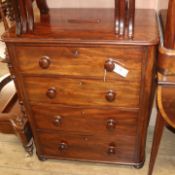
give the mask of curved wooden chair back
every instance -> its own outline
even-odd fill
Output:
[[[14,84],[13,83],[11,80],[11,78],[10,74],[8,74],[1,77],[0,78],[0,132],[5,133],[14,133],[14,130],[10,121],[12,119],[16,117],[16,113],[14,113],[14,107],[18,100],[17,95]]]
[[[152,175],[154,166],[162,136],[164,128],[164,127],[168,126],[170,128],[174,128],[175,130],[175,0],[169,0],[169,4],[167,13],[164,13],[162,10],[160,16],[160,21],[163,22],[161,26],[163,26],[163,31],[160,27],[161,41],[159,50],[158,61],[158,75],[157,96],[157,107],[158,111],[154,133],[153,143],[152,148],[150,160],[149,167],[148,175]],[[167,14],[167,16],[166,17],[163,15]],[[164,35],[163,33],[164,30]]]

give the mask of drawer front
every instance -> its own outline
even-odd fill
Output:
[[[112,109],[102,109],[84,108],[62,107],[54,106],[56,107],[50,106],[43,106],[33,105],[32,107],[33,115],[35,122],[36,126],[38,129],[55,130],[68,132],[72,132],[91,133],[91,134],[98,133],[102,133],[110,135],[113,134],[114,136],[117,135],[121,135],[134,136],[136,135],[137,123],[138,112],[131,112],[122,110]]]
[[[65,78],[57,77],[53,78],[35,77],[27,77],[23,79],[25,83],[25,88],[27,92],[29,100],[34,102],[55,104],[72,105],[85,105],[92,106],[96,105],[101,106],[110,106],[133,107],[139,107],[139,94],[140,84],[135,82],[127,83],[120,81],[111,81],[105,82],[98,80],[79,79]]]
[[[141,67],[142,59],[144,55],[144,51],[143,48],[135,47],[128,47],[122,46],[124,47],[104,48],[85,48],[63,47],[29,47],[21,46],[16,48],[16,58],[18,62],[19,70],[26,73],[45,74],[73,75],[78,76],[83,76],[96,77],[103,78],[104,74],[104,68],[105,62],[112,58],[124,67],[129,70],[128,77],[124,78],[113,72],[107,72],[107,78],[119,79],[126,80],[139,81],[141,78]]]
[[[54,134],[56,133],[49,133],[43,132],[37,135],[39,135],[39,140],[41,147],[42,154],[45,156],[58,158],[69,159],[86,160],[110,162],[131,163],[134,161],[135,143],[135,137],[108,137],[104,135],[100,137],[100,136],[76,134],[66,134],[60,133]]]

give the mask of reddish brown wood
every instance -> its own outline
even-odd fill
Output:
[[[128,9],[128,32],[127,30],[128,34],[128,37],[132,39],[134,36],[134,25],[135,21],[134,23],[135,17],[135,0],[129,0],[128,5],[129,6]]]
[[[164,36],[161,32],[162,36],[159,50],[158,61],[158,71],[161,73],[158,73],[158,78],[157,99],[157,104],[158,112],[153,142],[152,149],[149,166],[149,170],[148,175],[152,175],[154,166],[156,159],[164,127],[165,126],[167,125],[173,128],[175,128],[175,107],[174,109],[175,103],[175,75],[175,51],[174,47],[175,39],[175,15],[174,11],[175,7],[175,2],[174,0],[170,0],[169,3],[167,14],[165,10],[164,10],[160,12],[160,20],[162,23],[162,29],[160,32],[164,31]]]
[[[175,0],[169,0],[169,5],[167,15],[167,17],[165,29],[165,36],[164,40],[165,38],[164,43],[165,47],[171,49],[175,49],[175,19],[174,21],[175,17]]]
[[[49,10],[47,4],[46,0],[36,0],[37,5],[40,10],[40,13],[43,14],[47,14]]]
[[[114,11],[111,9],[50,9],[49,15],[44,15],[40,18],[36,18],[35,29],[32,34],[27,33],[20,36],[20,38],[15,36],[17,35],[14,32],[15,28],[12,28],[10,33],[7,35],[11,37],[6,37],[6,40],[18,42],[20,43],[22,38],[22,41],[26,43],[31,42],[37,43],[39,39],[41,43],[45,43],[41,36],[44,36],[48,44],[59,43],[70,44],[74,41],[74,44],[83,44],[83,41],[86,40],[88,44],[110,44],[114,43],[117,45],[121,44],[124,45],[155,45],[159,41],[156,34],[158,33],[157,26],[157,21],[153,16],[155,15],[154,10],[136,10],[135,16],[134,37],[132,40],[124,39],[119,39],[114,33]],[[89,20],[100,19],[101,22],[90,25],[86,22],[82,25],[78,24],[74,25],[67,21],[71,18],[72,19],[77,19],[82,20],[87,19]],[[142,16],[147,16],[147,20],[143,20]],[[63,42],[64,37],[68,39],[67,42]],[[75,38],[81,38],[81,40],[74,40]],[[148,36],[147,33],[152,33]],[[61,38],[57,41],[56,38]],[[142,27],[146,25],[148,27]],[[77,30],[82,32],[76,32]]]
[[[81,79],[72,77],[66,78],[58,77],[54,78],[40,77],[34,77],[30,76],[32,77],[27,77],[23,79],[26,89],[26,94],[28,97],[29,101],[34,102],[39,102],[51,104],[77,105],[100,106],[126,107],[137,108],[139,107],[139,94],[140,86],[139,82],[133,82],[135,81],[129,83],[116,81],[110,81],[106,83],[101,80],[85,79]],[[39,88],[35,88],[38,86],[38,82],[40,81]],[[127,93],[127,96],[123,96],[123,93]]]
[[[114,17],[115,21],[114,19],[115,24],[114,22],[115,28],[115,32],[118,36],[119,34],[119,29],[120,22],[120,18],[119,14],[120,16],[119,11],[120,13],[119,9],[120,11],[119,4],[119,0],[115,0],[115,19]]]
[[[159,80],[158,83],[160,82],[162,83],[158,85],[157,96],[157,102],[158,112],[156,124],[153,141],[152,150],[149,167],[149,175],[152,175],[154,166],[156,159],[159,147],[160,142],[164,127],[168,125],[169,126],[173,128],[175,128],[175,116],[174,118],[175,112],[175,107],[174,109],[175,103],[175,81],[175,77],[173,76],[163,81],[163,76],[159,74],[158,79]]]
[[[5,52],[6,57],[4,58],[2,62],[7,63],[10,71],[13,75],[8,75],[1,78],[0,81],[0,91],[1,95],[0,104],[0,132],[7,134],[16,134],[19,138],[21,140],[22,144],[27,152],[31,155],[33,152],[33,144],[31,131],[28,120],[24,112],[24,110],[20,110],[20,106],[18,103],[18,98],[15,87],[12,81],[11,82],[12,78],[14,81],[15,77],[13,74],[12,66],[9,61],[9,57],[7,49]],[[4,5],[5,10],[4,8],[2,12],[2,6],[0,6],[1,7],[1,11],[5,27],[6,30],[10,28],[10,27],[5,17],[9,15],[14,15],[13,10],[18,10],[15,8],[19,8],[15,2],[15,1],[12,2],[16,4],[11,4],[10,1],[5,1],[3,5]],[[21,28],[16,30],[20,33],[21,32]],[[25,21],[25,19],[21,18],[23,22],[24,25]],[[9,9],[10,14],[6,14]],[[14,19],[11,16],[10,20]],[[1,4],[3,2],[1,1],[0,1]],[[20,27],[23,27],[22,24]],[[16,18],[18,17],[20,16],[16,16]],[[16,26],[19,27],[18,25]]]
[[[138,111],[139,110],[134,110],[128,111],[120,109],[114,109],[92,108],[94,107],[89,108],[83,107],[79,108],[73,107],[67,107],[55,105],[39,105],[33,104],[32,106],[33,116],[36,124],[36,128],[39,130],[52,130],[52,131],[56,130],[60,131],[62,130],[66,132],[70,132],[75,130],[79,132],[92,133],[90,134],[97,133],[101,133],[119,135],[125,135],[134,136],[136,132],[136,130],[135,126],[137,121]],[[45,120],[42,120],[44,116]]]
[[[152,175],[153,169],[157,155],[161,139],[163,132],[163,128],[164,130],[165,123],[160,113],[158,112],[156,124],[154,134],[153,143],[152,148],[150,161],[149,166],[149,170],[148,175]]]
[[[114,33],[114,24],[115,19],[113,9],[53,9],[47,14],[36,19],[35,30],[31,33],[27,33],[17,37],[14,33],[14,28],[12,28],[2,37],[7,45],[10,56],[10,63],[12,67],[13,74],[16,76],[15,81],[22,105],[27,112],[34,136],[38,158],[43,159],[47,158],[84,160],[89,161],[115,163],[134,165],[140,167],[144,164],[145,156],[144,154],[147,130],[152,102],[155,56],[158,39],[157,24],[154,11],[150,10],[136,10],[135,27],[134,39],[119,39]],[[128,75],[124,77],[108,69],[112,64],[117,64],[124,68],[129,70]],[[108,94],[110,98],[107,101],[106,97]],[[143,20],[146,15],[148,20]],[[107,64],[111,59],[110,66]]]
[[[125,33],[126,18],[126,7],[127,5],[125,0],[121,1],[121,0],[119,2],[119,20],[120,18],[119,23],[119,35],[120,37],[124,37]]]
[[[170,76],[175,75],[175,49],[173,50],[167,49],[164,47],[160,47],[159,49],[159,53],[158,58],[159,56],[158,63],[158,71],[165,75]]]
[[[23,0],[18,0],[19,6],[19,8],[21,15],[20,14],[21,18],[22,32],[22,33],[26,33],[27,31],[28,24],[27,17],[27,13],[25,7],[25,1]]]
[[[56,133],[52,132],[51,134],[47,132],[38,132],[39,140],[40,144],[42,144],[42,154],[40,155],[45,155],[45,157],[64,159],[71,159],[82,160],[95,161],[119,163],[124,162],[132,163],[135,138],[130,136],[126,137],[125,135],[125,138],[121,136],[111,137],[108,135],[90,135],[85,133],[81,133],[73,134],[75,133],[65,134],[66,133],[60,131]]]
[[[32,3],[34,3],[30,0],[25,0],[25,6],[27,15],[28,27],[29,32],[32,32],[34,29],[34,15]]]
[[[135,4],[135,0],[115,0],[115,6],[114,19],[115,17],[113,28],[114,34],[118,34],[120,38],[125,38],[123,37],[129,38],[133,38],[134,18]],[[18,1],[16,0],[13,1],[13,6],[15,7],[15,11],[14,12],[16,16],[16,21],[17,25],[16,30],[17,35],[18,35],[22,34],[21,29],[25,34],[27,31],[27,23],[29,32],[33,32],[34,28],[33,3],[33,0],[25,0],[27,1],[21,0]],[[49,10],[46,0],[36,0],[36,2],[41,14],[41,17],[43,14],[45,19],[45,15],[48,15]],[[69,19],[68,21],[72,23],[77,23],[92,22],[88,20],[83,21],[75,19]],[[102,21],[98,19],[97,20],[93,20],[92,23],[99,23]]]
[[[144,56],[144,49],[141,47],[115,46],[107,47],[85,47],[73,46],[75,47],[68,46],[70,47],[61,47],[50,45],[41,46],[36,45],[36,47],[19,46],[15,47],[15,52],[16,58],[19,62],[17,66],[19,71],[28,74],[38,74],[36,75],[42,74],[47,75],[45,74],[54,75],[55,73],[58,75],[71,75],[87,77],[87,76],[92,77],[97,77],[103,80],[104,74],[104,68],[106,63],[111,60],[112,63],[120,64],[126,68],[130,72],[126,78],[124,78],[117,74],[113,72],[107,72],[107,79],[112,79],[126,81],[124,80],[131,81],[140,80],[141,72],[141,67],[142,59]],[[78,55],[77,55],[73,52],[78,52]],[[128,55],[130,55],[130,59],[128,59]],[[64,64],[64,69],[62,68]],[[94,60],[93,62],[90,60]]]
[[[11,1],[11,2],[14,9],[14,12],[16,24],[16,34],[18,35],[22,34],[22,28],[23,28],[21,20],[21,16],[19,8],[19,5],[17,0],[15,0]]]

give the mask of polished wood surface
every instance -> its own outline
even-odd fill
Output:
[[[171,49],[175,49],[175,19],[174,21],[175,17],[175,10],[174,12],[175,6],[175,0],[170,0],[169,3],[168,11],[167,14],[167,18],[165,30],[166,30],[165,33],[164,43],[165,47]]]
[[[138,110],[128,110],[117,109],[99,108],[81,107],[81,108],[61,106],[55,105],[50,106],[40,105],[34,105],[36,104],[32,105],[32,109],[34,116],[35,123],[38,130],[55,130],[69,132],[74,131],[93,134],[94,132],[97,133],[104,133],[110,135],[111,133],[117,135],[123,135],[134,136],[136,132],[136,128],[135,126],[137,123]],[[43,110],[39,110],[41,107]],[[44,116],[45,120],[42,120]]]
[[[175,107],[174,109],[175,104],[175,100],[174,96],[175,86],[171,85],[164,85],[163,87],[159,87],[158,90],[158,95],[159,101],[158,103],[160,112],[162,116],[166,123],[167,123],[171,126],[175,128],[175,116],[174,118],[175,112]],[[173,83],[175,83],[175,77],[173,77],[174,79]]]
[[[163,74],[169,76],[175,75],[175,49],[167,49],[164,47],[160,47],[159,50],[158,68],[158,71]]]
[[[139,91],[140,87],[139,82],[125,83],[118,81],[109,81],[106,83],[102,80],[76,79],[72,78],[74,77],[67,78],[55,77],[57,78],[37,77],[24,77],[24,83],[26,90],[26,95],[28,96],[28,100],[32,102],[44,103],[45,102],[49,104],[59,104],[70,105],[101,106],[111,106],[124,107],[139,108]],[[108,95],[110,90],[114,92],[117,95],[113,99],[109,100]],[[123,92],[127,94],[126,96],[123,96]]]
[[[133,38],[134,34],[134,25],[135,5],[135,0],[114,0],[115,2],[115,8],[113,9],[114,15],[115,20],[113,28],[113,33],[117,36],[121,38]],[[8,0],[4,1],[7,2],[11,3],[14,10],[14,14],[16,22],[16,34],[19,35],[30,32],[29,33],[34,31],[34,22],[35,24],[34,15],[34,0],[25,0],[27,1],[21,0],[17,1],[17,0],[12,1]],[[40,11],[40,16],[44,15],[49,14],[49,9],[47,5],[47,1],[45,0],[36,0],[36,3]]]
[[[45,155],[48,157],[52,158],[56,158],[58,157],[62,159],[72,159],[94,161],[108,162],[119,163],[127,161],[128,163],[132,163],[134,158],[135,136],[131,137],[127,136],[123,137],[115,136],[115,138],[104,135],[103,136],[83,134],[84,133],[78,134],[69,133],[68,135],[63,132],[57,132],[57,134],[53,133],[41,132],[43,133],[38,133],[39,137],[39,142],[43,145],[42,147],[42,151],[41,155]]]
[[[86,44],[90,43],[94,45],[97,44],[108,44],[137,45],[155,45],[159,42],[158,33],[158,27],[156,17],[154,10],[144,10],[136,9],[135,15],[134,36],[132,40],[127,38],[123,39],[119,39],[113,32],[114,22],[114,14],[113,9],[50,9],[49,14],[41,16],[41,17],[36,15],[35,29],[33,33],[29,33],[21,35],[20,37],[16,37],[15,28],[11,28],[9,32],[4,34],[2,37],[4,41],[9,42],[15,42],[19,43],[21,42],[25,43],[34,42],[45,43],[47,40],[47,43],[62,43],[68,44],[73,43],[82,44]],[[143,20],[143,16],[147,17]],[[43,41],[43,37],[45,38]]]
[[[32,128],[37,154],[40,160],[44,160],[48,158],[93,161],[133,165],[137,168],[141,168],[145,160],[145,149],[147,130],[153,98],[155,74],[155,56],[159,39],[158,35],[157,24],[154,11],[150,10],[136,10],[134,33],[134,37],[131,39],[116,36],[114,29],[115,18],[114,9],[49,9],[48,14],[41,15],[40,17],[35,16],[35,27],[33,32],[16,36],[14,26],[3,35],[3,39],[6,43],[9,52],[14,78],[20,97],[21,102],[28,117]],[[119,73],[114,73],[116,65],[120,65]],[[122,77],[121,70],[128,73]]]
[[[175,21],[175,12],[174,14],[175,6],[175,2],[174,0],[170,0],[169,3],[168,10],[166,11],[164,10],[160,12],[160,17],[161,25],[163,29],[160,28],[161,40],[159,51],[158,60],[158,75],[157,100],[157,104],[158,112],[153,142],[151,155],[150,159],[148,175],[152,175],[156,159],[164,128],[168,125],[169,127],[174,128],[175,128],[175,46]]]
[[[104,71],[105,64],[108,60],[112,60],[112,64],[118,64],[129,70],[128,77],[123,77],[113,72],[107,72],[106,77],[106,81],[110,79],[125,81],[137,81],[141,79],[141,72],[142,60],[144,57],[144,48],[140,47],[116,46],[110,47],[80,47],[76,46],[72,47],[71,46],[67,47],[56,47],[53,45],[49,45],[45,46],[41,45],[40,46],[36,45],[32,47],[28,46],[19,45],[19,47],[15,47],[15,57],[19,63],[17,67],[19,71],[25,74],[45,75],[49,74],[50,75],[58,74],[56,75],[67,75],[89,77],[95,77],[102,80],[104,79],[104,75],[105,69]],[[130,59],[128,59],[128,54],[129,56]]]
[[[166,0],[166,1],[168,5],[168,9],[161,9],[159,13],[160,19],[162,23],[161,25],[162,25],[163,32],[164,38],[163,42],[164,42],[163,44],[165,48],[170,49],[175,49],[174,41],[175,35],[175,24],[174,20],[175,16],[174,10],[175,6],[175,1],[173,0]]]
[[[158,152],[164,128],[165,127],[168,125],[169,126],[173,128],[175,128],[175,107],[174,109],[175,103],[175,77],[173,76],[169,78],[167,78],[159,74],[159,82],[162,82],[158,85],[157,92],[157,103],[158,111],[156,125],[154,133],[154,137],[153,142],[151,156],[149,166],[149,170],[148,175],[152,175],[154,167],[154,166]]]

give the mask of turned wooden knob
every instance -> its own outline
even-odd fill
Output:
[[[51,63],[50,58],[48,56],[44,56],[42,57],[41,57],[39,61],[39,65],[42,69],[46,69],[49,68],[49,67]]]
[[[114,143],[111,143],[108,148],[107,152],[109,155],[113,155],[116,154],[116,147]]]
[[[54,120],[53,119],[53,124],[57,127],[61,125],[62,117],[60,116],[56,116]]]
[[[68,144],[65,142],[61,142],[59,145],[59,149],[60,151],[64,151],[68,149]]]
[[[112,72],[114,70],[115,66],[115,65],[112,59],[110,59],[106,61],[104,65],[104,68],[107,70],[105,71]]]
[[[114,119],[110,119],[108,120],[107,121],[107,125],[106,126],[108,130],[114,130],[116,127],[116,121]]]
[[[116,93],[112,90],[109,90],[106,94],[106,100],[110,102],[114,101],[116,97]]]
[[[52,88],[49,88],[46,94],[48,98],[49,97],[51,99],[55,98],[57,94],[56,89],[55,87],[50,87]]]

